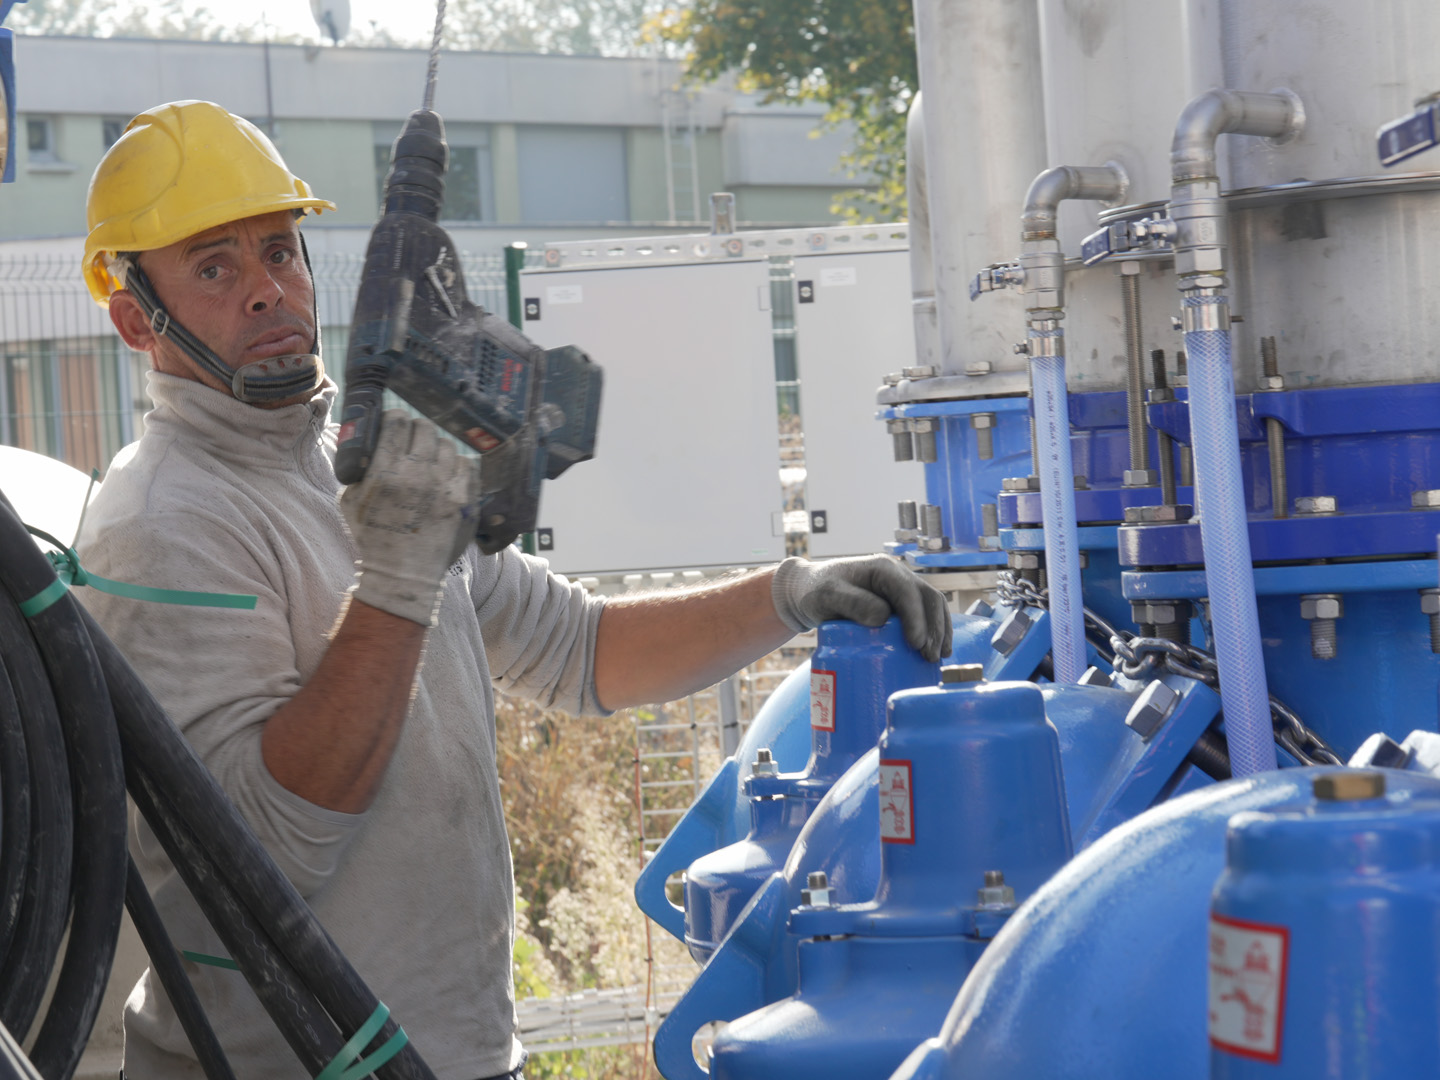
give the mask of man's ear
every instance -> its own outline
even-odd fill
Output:
[[[157,345],[157,337],[137,299],[129,291],[121,289],[111,295],[108,309],[112,324],[130,349],[140,352],[152,352]]]

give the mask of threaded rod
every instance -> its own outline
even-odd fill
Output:
[[[1127,274],[1122,271],[1121,279],[1127,370],[1127,402],[1130,466],[1131,470],[1149,470],[1149,448],[1145,409],[1145,385],[1144,356],[1142,344],[1141,309],[1138,273]]]

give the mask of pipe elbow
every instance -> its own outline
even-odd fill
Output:
[[[1171,149],[1172,184],[1180,184],[1201,179],[1216,179],[1216,142],[1221,134],[1232,133],[1283,139],[1293,138],[1302,129],[1304,116],[1299,97],[1290,91],[1265,93],[1212,89],[1191,100],[1182,111],[1176,126]]]
[[[1053,239],[1056,235],[1059,203],[1075,199],[1091,199],[1113,202],[1123,198],[1129,184],[1123,170],[1114,165],[1093,167],[1060,166],[1045,171],[1036,176],[1027,193],[1022,218],[1022,241]]]

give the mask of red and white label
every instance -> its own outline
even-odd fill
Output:
[[[911,762],[907,760],[890,760],[882,759],[879,764],[880,835],[883,842],[914,844],[915,840],[914,825],[914,809]]]
[[[1211,913],[1209,951],[1209,1036],[1212,1047],[1244,1057],[1278,1065],[1283,1031],[1289,929],[1282,926],[1238,920]]]
[[[832,671],[812,670],[810,685],[810,722],[812,729],[831,731],[835,730],[836,673]]]

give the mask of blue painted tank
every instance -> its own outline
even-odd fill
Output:
[[[1226,782],[1166,803],[1114,830],[1071,861],[1013,916],[976,966],[955,1001],[938,1036],[918,1046],[891,1080],[1038,1080],[1155,1080],[1208,1080],[1211,1066],[1207,1030],[1208,928],[1211,892],[1224,867],[1226,829],[1236,813],[1307,807],[1313,778],[1341,771],[1334,769],[1289,769]],[[1440,780],[1411,773],[1387,772],[1389,810],[1399,816],[1440,796]]]
[[[981,952],[1021,898],[1036,888],[1070,857],[1071,844],[1057,736],[1046,720],[1042,693],[1029,683],[955,685],[897,693],[890,701],[890,726],[880,744],[877,814],[883,862],[873,900],[853,904],[830,903],[827,878],[811,874],[801,905],[789,914],[789,931],[800,939],[796,994],[735,1021],[714,1041],[712,1075],[719,1080],[754,1080],[766,1077],[883,1076],[902,1060],[916,1040],[939,1025],[948,1002]]]
[[[704,964],[760,885],[779,869],[808,817],[829,789],[856,760],[876,744],[884,728],[886,699],[898,690],[937,683],[940,665],[928,661],[906,643],[899,618],[893,617],[877,629],[840,621],[825,622],[817,630],[817,647],[811,659],[809,711],[812,751],[804,770],[787,774],[757,761],[742,786],[750,801],[751,827],[744,839],[694,860],[685,873],[685,941],[692,955]]]
[[[1440,1076],[1440,985],[1431,962],[1417,968],[1416,959],[1440,956],[1440,801],[1397,801],[1385,798],[1386,774],[1378,770],[1317,778],[1313,801],[1294,809],[1239,814],[1230,821],[1225,872],[1214,890],[1209,933],[1209,1026],[1212,1080],[1307,1080],[1318,1077],[1362,1077],[1379,1080]]]

